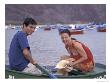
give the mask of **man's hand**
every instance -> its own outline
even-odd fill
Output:
[[[33,63],[34,65],[38,63],[34,60]]]

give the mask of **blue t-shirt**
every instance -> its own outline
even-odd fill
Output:
[[[23,50],[24,48],[28,48],[30,52],[30,49],[27,38],[26,33],[25,33],[22,31],[18,31],[14,36],[10,45],[9,54],[8,53],[9,57],[9,60],[10,68],[14,70],[21,71],[25,68],[26,68],[27,64],[28,66],[29,60],[26,59],[23,54]]]

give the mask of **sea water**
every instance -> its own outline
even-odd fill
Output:
[[[39,64],[44,65],[56,65],[58,62],[60,58],[60,56],[64,55],[68,55],[68,53],[65,48],[64,44],[62,42],[57,29],[52,29],[49,31],[48,29],[47,31],[43,29],[39,29],[32,34],[33,35],[28,36],[29,44],[30,44],[31,52],[33,57]],[[101,63],[106,65],[106,32],[97,32],[96,29],[92,29],[94,30],[85,30],[85,33],[80,35],[81,34],[77,35],[72,35],[73,38],[74,36],[77,40],[82,42],[88,46],[91,50],[93,54],[95,62]],[[12,39],[14,35],[18,30],[19,29],[5,29],[5,63],[8,64],[9,64],[8,54],[9,52],[9,47]]]

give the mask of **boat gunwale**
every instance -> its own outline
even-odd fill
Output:
[[[104,72],[97,73],[99,74],[95,73],[88,75],[90,74],[78,75],[74,76],[76,75],[68,76],[55,75],[59,78],[94,78],[100,76],[98,75],[102,76],[106,75],[106,71],[102,71]],[[5,73],[6,71],[10,72],[17,73],[30,76],[33,76],[37,78],[40,77],[47,78],[49,77],[45,74],[40,75],[36,74],[27,73],[13,70],[7,69],[5,69]],[[106,70],[106,65],[98,63],[95,63],[96,67],[98,67]],[[5,75],[5,77],[6,77],[6,76]]]

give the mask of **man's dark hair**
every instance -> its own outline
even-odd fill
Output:
[[[24,26],[24,23],[27,27],[29,24],[36,25],[37,25],[37,22],[32,18],[26,18],[23,23]]]
[[[67,29],[62,29],[58,32],[61,33],[59,34],[66,33],[70,36],[71,36],[71,34],[69,30]]]

